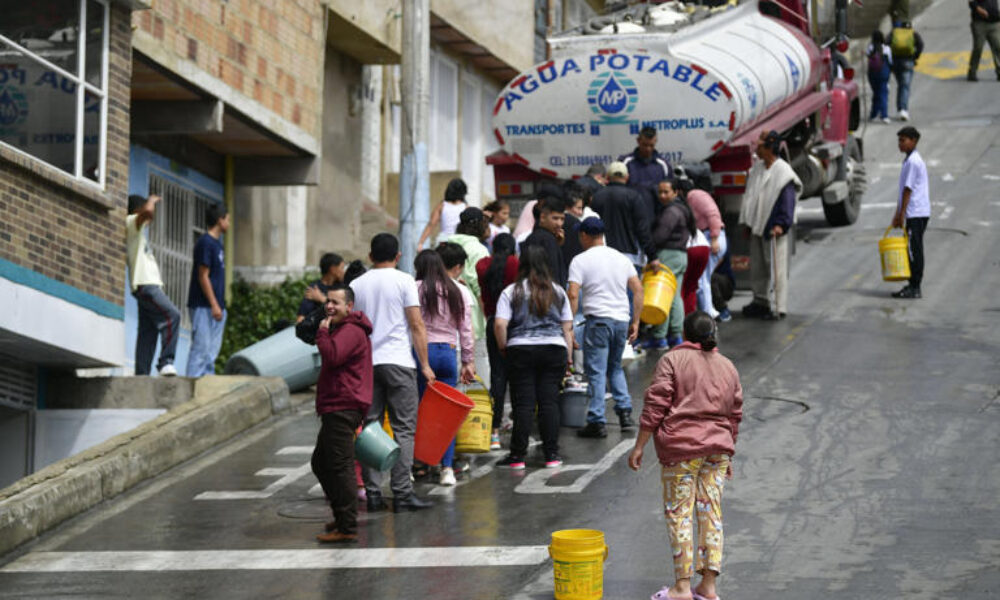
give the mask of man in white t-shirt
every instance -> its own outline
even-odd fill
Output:
[[[930,215],[929,187],[926,165],[916,148],[921,135],[915,127],[907,126],[898,131],[898,149],[906,155],[900,174],[898,204],[892,222],[892,227],[906,228],[909,247],[911,276],[908,284],[899,291],[891,294],[894,298],[915,299],[921,298],[921,286],[925,261],[924,256],[923,235],[926,230]]]
[[[430,382],[436,379],[428,361],[426,329],[421,316],[417,285],[412,276],[396,269],[400,257],[398,240],[392,234],[380,233],[372,238],[370,256],[374,268],[349,283],[355,295],[354,309],[365,314],[374,326],[371,335],[374,386],[372,404],[365,422],[381,421],[387,410],[395,439],[401,450],[399,458],[391,470],[390,484],[393,494],[393,512],[429,508],[433,504],[417,497],[413,490],[411,475],[418,408],[417,366],[413,354],[417,356],[423,376]],[[382,477],[380,472],[363,465],[362,473],[365,483],[369,512],[387,508],[382,496]]]
[[[604,224],[599,217],[588,217],[581,222],[579,237],[584,251],[576,256],[569,265],[568,292],[573,314],[577,313],[582,291],[585,320],[583,346],[585,371],[587,375],[590,400],[586,426],[577,432],[580,437],[606,438],[605,395],[606,383],[610,381],[610,389],[622,431],[633,428],[632,406],[621,361],[625,345],[637,338],[643,294],[643,288],[630,259],[620,252],[604,244]],[[629,289],[632,293],[632,316],[630,319]]]
[[[157,203],[162,199],[154,194],[147,198],[137,195],[130,195],[128,199],[128,214],[126,221],[127,263],[130,289],[138,305],[138,325],[135,354],[135,375],[150,375],[152,361],[156,350],[157,338],[162,342],[156,369],[161,376],[175,376],[177,372],[173,364],[179,335],[180,313],[162,289],[163,284],[156,260],[146,238],[149,223],[153,220]]]

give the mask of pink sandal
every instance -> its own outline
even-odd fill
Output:
[[[713,597],[705,596],[702,595],[693,590],[692,591],[693,600],[721,600],[721,598],[717,595]]]
[[[670,586],[665,586],[657,592],[651,596],[651,600],[692,600],[692,596],[672,596],[669,592]]]

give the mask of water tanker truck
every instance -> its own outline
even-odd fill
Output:
[[[781,155],[791,164],[804,184],[802,198],[821,197],[825,216],[832,226],[848,225],[856,221],[866,183],[861,142],[852,135],[861,118],[858,84],[841,52],[846,51],[846,0],[838,0],[838,36],[821,45],[810,36],[810,17],[804,0],[748,0],[711,8],[699,3],[638,4],[592,20],[583,26],[548,38],[552,58],[517,76],[500,92],[494,107],[494,133],[502,149],[486,158],[494,168],[497,197],[510,200],[514,215],[545,180],[579,178],[594,162],[606,164],[633,150],[638,132],[646,126],[658,129],[657,149],[674,167],[699,164],[708,168],[730,237],[731,258],[736,272],[748,270],[749,260],[741,235],[733,235],[757,138],[762,130],[776,130],[782,137]]]

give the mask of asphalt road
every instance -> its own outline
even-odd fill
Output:
[[[933,214],[925,240],[928,257],[922,300],[893,300],[888,294],[899,286],[881,282],[876,245],[892,215],[901,156],[895,148],[898,123],[869,125],[863,133],[870,184],[860,222],[849,228],[827,228],[815,200],[800,205],[799,242],[791,271],[790,317],[776,324],[738,318],[722,327],[721,348],[739,367],[746,392],[746,414],[735,460],[735,475],[725,492],[726,550],[719,595],[739,600],[821,598],[986,599],[1000,597],[1000,442],[1000,243],[1000,86],[985,69],[978,84],[917,73],[910,113],[923,135],[919,149],[930,167]],[[610,550],[605,573],[604,598],[646,598],[670,579],[671,570],[655,460],[637,474],[628,470],[623,459],[633,440],[612,427],[606,440],[582,440],[563,429],[564,468],[544,471],[537,457],[524,473],[491,469],[500,452],[475,458],[472,474],[456,488],[418,487],[439,505],[419,514],[362,513],[360,544],[344,550],[321,547],[312,540],[328,516],[307,465],[319,423],[308,413],[279,418],[76,519],[0,561],[0,598],[263,598],[546,598],[552,596],[552,569],[545,550],[553,530],[578,527],[604,530]],[[969,39],[965,10],[938,2],[916,21],[930,52],[967,52]],[[637,405],[656,361],[652,356],[629,365],[628,376]]]

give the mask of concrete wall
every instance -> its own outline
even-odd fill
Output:
[[[430,0],[431,11],[473,41],[486,48],[497,57],[521,71],[531,67],[534,61],[533,53],[534,33],[534,0],[483,0],[472,2],[465,0]]]
[[[323,253],[331,251],[350,254],[359,239],[362,203],[361,182],[362,177],[361,154],[363,139],[362,102],[362,65],[354,58],[328,47],[325,54],[325,83],[323,97],[324,112],[323,119],[321,183],[317,188],[310,190],[307,206],[306,260],[309,265],[316,264]]]

